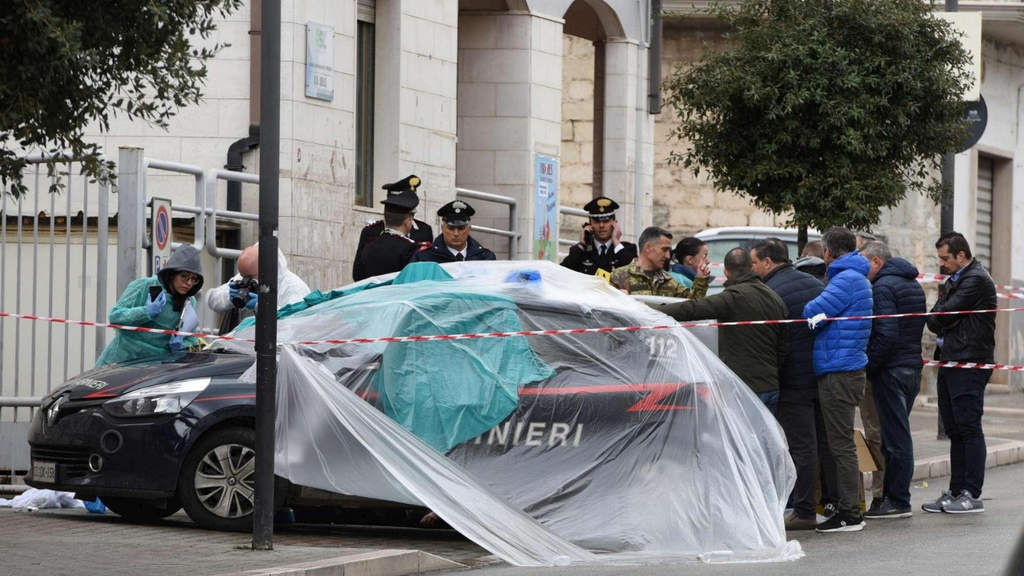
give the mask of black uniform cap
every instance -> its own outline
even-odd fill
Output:
[[[411,175],[399,181],[383,185],[381,188],[387,191],[387,197],[381,202],[394,211],[399,212],[413,212],[418,205],[419,199],[416,193],[416,188],[420,185],[421,181],[416,175]]]
[[[588,212],[590,218],[597,220],[605,220],[614,218],[615,212],[619,207],[618,203],[611,199],[600,195],[584,205],[583,209]]]
[[[456,200],[443,205],[438,211],[438,215],[447,225],[456,227],[465,226],[470,222],[470,218],[475,214],[475,210],[468,204],[460,200]]]

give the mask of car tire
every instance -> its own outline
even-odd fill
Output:
[[[233,428],[215,430],[201,437],[186,457],[179,478],[178,498],[189,517],[199,526],[210,529],[229,531],[251,531],[255,498],[255,431],[250,428]]]
[[[133,522],[152,522],[169,516],[181,509],[181,504],[174,497],[166,499],[138,499],[105,497],[101,500],[105,506],[123,518]]]

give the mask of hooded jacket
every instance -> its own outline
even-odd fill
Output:
[[[922,350],[921,341],[926,317],[917,317],[874,319],[867,351],[868,357],[868,375],[884,368],[897,367],[922,367]],[[911,313],[922,313],[926,311],[925,292],[917,280],[918,269],[906,259],[896,257],[885,262],[872,281],[873,305],[874,315],[881,315]]]
[[[817,382],[813,366],[813,349],[815,336],[805,323],[788,324],[790,346],[788,355],[780,371],[780,390],[795,390],[800,389],[817,390]],[[788,310],[787,319],[801,319],[806,304],[821,294],[824,286],[818,279],[811,275],[796,269],[792,264],[784,264],[777,267],[764,278],[765,284],[781,297]]]
[[[756,325],[752,326],[727,326],[719,329],[719,358],[756,393],[775,391],[779,387],[778,370],[785,360],[788,351],[789,333],[786,325]],[[722,292],[702,299],[662,305],[653,307],[680,321],[714,318],[724,322],[751,320],[780,320],[786,318],[787,310],[782,299],[751,272],[726,281]]]
[[[278,308],[300,301],[311,292],[308,286],[299,276],[289,270],[287,260],[283,252],[278,248],[278,274],[277,289],[278,293],[277,302]],[[234,307],[230,300],[230,284],[244,279],[241,274],[235,274],[229,281],[215,288],[207,293],[206,298],[208,307],[212,310],[219,313],[230,312]]]
[[[870,316],[873,311],[872,289],[866,275],[870,268],[868,261],[857,252],[850,252],[833,261],[828,267],[827,274],[829,281],[821,294],[805,306],[802,316],[809,319],[822,312],[830,318],[844,316]],[[871,329],[871,319],[823,322],[817,326],[813,352],[814,371],[817,375],[860,370],[868,364],[866,351]]]
[[[943,338],[941,349],[941,361],[967,361],[989,363],[994,362],[994,351],[995,313],[927,317],[927,324],[930,330]],[[941,285],[938,301],[932,308],[932,312],[968,310],[995,309],[998,303],[993,281],[982,265],[975,259],[963,269],[955,281],[951,278]]]
[[[175,310],[172,301],[171,280],[177,272],[186,271],[198,274],[199,280],[191,288],[185,298],[185,306],[195,309],[196,303],[195,295],[203,285],[203,280],[198,251],[190,245],[184,245],[175,251],[157,275],[136,279],[129,284],[109,313],[109,321],[114,324],[176,330],[186,309]],[[95,367],[149,357],[168,355],[172,352],[168,346],[171,336],[166,334],[137,332],[117,330],[112,341],[106,346],[96,362]],[[150,298],[149,290],[150,286],[161,286],[168,301],[154,318],[150,318],[145,307]],[[182,348],[188,348],[199,344],[195,337],[184,338]],[[184,327],[190,331],[195,327]]]

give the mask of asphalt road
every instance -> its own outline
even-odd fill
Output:
[[[810,532],[791,532],[789,538],[799,540],[807,556],[795,562],[712,565],[697,563],[685,564],[626,566],[594,566],[541,569],[514,568],[503,565],[445,574],[471,574],[475,576],[578,575],[628,575],[647,576],[691,574],[710,575],[790,576],[839,574],[850,575],[949,576],[1004,576],[1014,545],[1024,536],[1024,463],[988,470],[983,497],[986,509],[984,514],[963,515],[929,514],[919,510],[922,503],[937,496],[949,479],[933,479],[926,488],[917,482],[911,489],[915,513],[911,519],[870,521],[865,530],[855,533],[821,534]],[[1024,574],[1024,566],[1019,566],[1013,575]]]

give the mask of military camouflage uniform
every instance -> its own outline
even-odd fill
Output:
[[[629,293],[635,295],[649,295],[698,299],[702,298],[706,295],[708,288],[708,278],[695,277],[692,288],[686,288],[672,277],[667,270],[658,270],[651,272],[646,272],[639,267],[638,259],[634,259],[630,264],[615,269],[611,276],[611,284],[621,289],[628,289]]]

